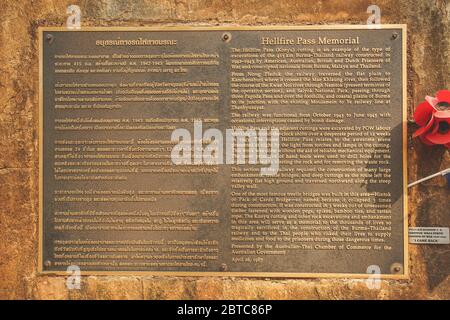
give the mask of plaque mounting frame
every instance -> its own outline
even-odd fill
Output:
[[[391,279],[396,280],[409,279],[408,232],[407,170],[407,40],[407,24],[357,25],[314,25],[302,26],[284,25],[262,26],[190,26],[124,27],[83,27],[79,29],[68,29],[64,27],[38,27],[39,57],[39,136],[38,140],[39,148],[39,223],[38,263],[37,270],[40,275],[50,275],[67,276],[67,272],[43,270],[44,263],[43,258],[43,150],[43,75],[43,33],[49,31],[82,32],[89,31],[93,32],[124,31],[162,31],[166,32],[175,31],[260,31],[331,30],[359,30],[392,29],[401,31],[402,35],[402,116],[402,138],[403,184],[403,264],[402,273],[384,274],[379,275],[379,279]],[[208,276],[219,277],[279,278],[368,278],[369,274],[343,273],[303,273],[281,272],[233,272],[225,271],[221,272],[195,271],[82,271],[82,275],[114,275],[121,276],[125,275],[142,276],[148,275],[159,276],[173,276],[196,277]]]

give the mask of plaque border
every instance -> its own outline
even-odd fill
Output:
[[[57,271],[43,270],[43,136],[43,33],[47,31],[82,32],[86,31],[95,32],[124,31],[161,31],[165,32],[176,31],[261,31],[320,30],[371,30],[386,29],[401,30],[402,38],[402,127],[403,189],[403,274],[390,274],[386,273],[378,275],[378,279],[406,280],[410,278],[408,247],[408,193],[407,186],[408,182],[407,175],[407,111],[407,24],[357,25],[345,24],[333,25],[279,25],[259,26],[237,25],[205,26],[192,26],[166,25],[147,27],[143,26],[131,27],[114,26],[108,27],[98,27],[88,26],[77,29],[69,29],[65,27],[52,27],[42,26],[38,27],[39,67],[39,133],[38,137],[39,157],[39,231],[37,271],[38,275],[45,275],[68,276],[66,271]],[[82,271],[80,275],[117,276],[172,276],[195,277],[233,277],[256,278],[346,278],[359,279],[368,278],[371,274],[345,273],[306,273],[284,272],[263,272],[179,271]]]

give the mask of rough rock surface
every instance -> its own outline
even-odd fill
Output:
[[[331,279],[289,279],[285,280],[224,278],[138,277],[83,277],[81,290],[67,290],[64,277],[37,275],[38,221],[38,56],[37,26],[60,26],[66,24],[66,6],[77,3],[82,9],[84,26],[151,26],[172,24],[206,25],[230,24],[247,25],[288,24],[296,25],[311,24],[334,24],[339,23],[364,24],[368,16],[366,10],[373,0],[190,0],[70,0],[0,0],[0,251],[0,299],[208,299],[212,298],[241,299],[450,299],[450,246],[410,246],[410,263],[411,279],[406,281],[383,281],[380,290],[369,290],[363,280]],[[450,3],[446,0],[379,0],[375,2],[382,9],[382,23],[408,23],[408,108],[411,116],[412,110],[427,94],[431,95],[439,89],[450,88]],[[409,190],[409,225],[414,226],[450,226],[449,191],[442,180],[435,179]],[[408,169],[410,182],[449,167],[450,155],[442,148],[430,148],[411,140],[408,151]],[[409,137],[415,128],[410,126]]]

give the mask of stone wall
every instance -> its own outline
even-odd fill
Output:
[[[381,290],[369,290],[363,280],[329,279],[256,279],[234,278],[130,277],[94,276],[82,278],[82,290],[67,291],[64,277],[37,275],[38,223],[38,53],[37,26],[63,26],[66,20],[66,9],[69,4],[78,4],[82,9],[82,26],[151,26],[181,24],[198,25],[337,24],[364,24],[368,16],[366,9],[371,4],[377,4],[382,9],[382,23],[404,23],[408,25],[408,105],[409,113],[427,95],[433,95],[437,90],[450,87],[450,3],[446,0],[199,0],[70,0],[0,0],[0,298],[7,299],[198,299],[218,298],[231,299],[387,299],[450,298],[450,246],[409,246],[411,279],[406,281],[382,281]],[[450,226],[449,191],[442,179],[435,179],[409,190],[409,225],[414,226]],[[450,155],[441,147],[430,148],[410,139],[408,151],[408,170],[410,182],[449,167]],[[409,125],[409,137],[415,128]]]

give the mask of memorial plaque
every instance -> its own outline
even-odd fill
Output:
[[[64,274],[69,266],[78,266],[83,274],[142,273],[180,275],[208,275],[274,277],[366,277],[368,273],[379,273],[382,278],[407,278],[406,140],[406,29],[405,25],[361,26],[160,28],[83,28],[79,30],[40,28],[40,272]],[[244,132],[243,141],[233,134]]]

